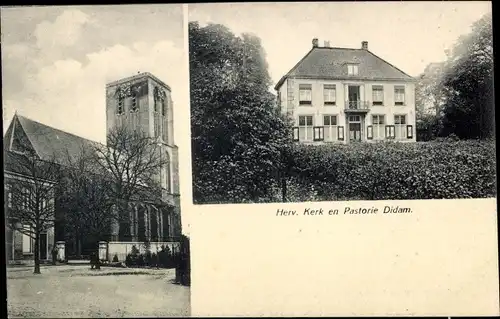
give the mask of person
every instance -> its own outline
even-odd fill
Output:
[[[91,269],[95,269],[93,268],[96,267],[96,256],[95,252],[92,252],[90,256],[90,261]]]
[[[52,253],[52,264],[55,265],[56,265],[58,252],[57,248],[54,246],[51,253]]]

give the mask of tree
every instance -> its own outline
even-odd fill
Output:
[[[440,63],[430,63],[419,77],[415,87],[415,91],[417,111],[417,117],[423,117],[426,115],[433,114],[437,117],[440,116],[442,107],[444,103],[443,86],[442,79],[445,65],[444,61]]]
[[[41,160],[37,155],[26,152],[22,154],[14,153],[15,161],[13,161],[11,169],[15,172],[20,174],[11,185],[11,208],[8,212],[7,224],[12,230],[17,231],[31,238],[34,242],[34,274],[40,274],[40,242],[41,234],[49,230],[54,226],[55,214],[55,202],[56,186],[60,176],[60,168],[55,160],[49,161]]]
[[[492,14],[487,14],[473,24],[471,33],[461,36],[450,52],[446,64],[443,80],[443,93],[447,99],[443,111],[443,126],[442,135],[456,134],[459,138],[486,138],[494,136],[493,72],[492,20]]]
[[[110,233],[110,228],[113,221],[113,216],[110,212],[112,202],[107,191],[110,187],[109,183],[95,161],[95,155],[89,147],[82,146],[79,154],[67,154],[67,164],[64,170],[64,175],[60,182],[61,190],[61,195],[59,203],[65,214],[64,216],[65,228],[68,234],[76,244],[76,248],[77,256],[80,256],[82,251],[82,241],[89,242],[97,245],[97,241],[107,239],[106,235]]]
[[[212,24],[201,28],[197,22],[190,22],[189,27],[191,100],[192,157],[193,173],[193,195],[195,203],[248,202],[270,201],[272,190],[279,181],[282,164],[282,153],[284,148],[291,140],[291,129],[287,119],[280,115],[275,103],[275,97],[269,90],[271,81],[267,68],[264,50],[258,37],[248,34],[238,38],[227,28],[221,25]]]
[[[117,127],[109,131],[106,145],[100,144],[94,147],[95,161],[109,186],[106,191],[111,201],[117,203],[118,209],[113,218],[119,222],[120,237],[131,237],[129,229],[130,221],[128,216],[129,210],[128,205],[134,200],[148,200],[155,201],[162,197],[159,177],[161,171],[167,174],[168,161],[166,156],[162,156],[161,149],[159,142],[139,132],[131,130],[125,127]]]

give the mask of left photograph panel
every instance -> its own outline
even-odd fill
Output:
[[[184,151],[176,143],[176,133],[180,127],[176,110],[189,106],[182,93],[188,78],[184,45],[184,17],[182,4],[33,7],[1,7],[4,196],[4,211],[8,317],[165,317],[190,315],[190,248],[181,205],[179,169],[179,153]]]

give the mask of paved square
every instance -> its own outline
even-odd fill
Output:
[[[13,318],[32,318],[43,317],[47,318],[106,317],[153,317],[190,316],[190,288],[172,283],[175,276],[175,269],[162,269],[158,270],[117,268],[103,267],[99,270],[90,270],[90,266],[86,265],[68,266],[41,266],[42,275],[34,275],[32,267],[7,268],[8,317]]]

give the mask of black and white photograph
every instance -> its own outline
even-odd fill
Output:
[[[188,82],[187,59],[184,48],[184,11],[182,4],[149,4],[145,5],[89,6],[1,7],[4,174],[4,207],[6,250],[8,318],[186,317],[190,315],[190,254],[189,233],[181,207],[179,155],[183,147],[176,144],[179,130],[177,109],[188,109],[188,97],[181,94]]]
[[[492,2],[477,1],[469,2],[403,2],[231,3],[189,4],[189,59],[190,77],[192,188],[194,204],[278,203],[283,202],[484,198],[496,198],[496,170],[493,89]]]

